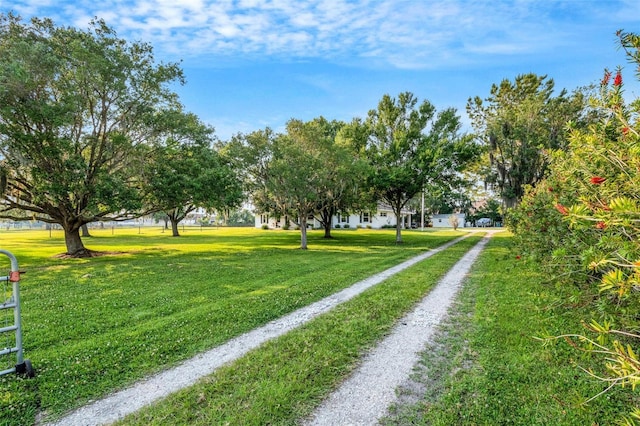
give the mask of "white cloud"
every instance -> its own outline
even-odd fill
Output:
[[[578,9],[573,2],[551,1],[540,2],[522,1],[509,2],[453,0],[443,2],[403,0],[107,0],[99,2],[79,0],[57,9],[50,0],[17,0],[11,3],[13,9],[24,15],[50,16],[57,22],[86,27],[86,21],[96,15],[103,18],[123,36],[151,42],[158,51],[178,53],[182,56],[235,57],[275,56],[289,58],[330,58],[342,62],[359,62],[364,60],[404,68],[425,68],[437,63],[450,66],[471,61],[475,55],[522,55],[557,50],[565,43],[557,22],[570,23],[572,14],[593,15],[598,17],[596,25],[621,14],[638,13],[638,3],[632,0],[613,1],[603,5],[598,2],[583,2]],[[2,2],[0,6],[5,10],[9,5]]]

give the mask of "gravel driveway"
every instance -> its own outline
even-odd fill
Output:
[[[457,292],[475,260],[488,240],[486,236],[455,264],[432,291],[418,304],[414,310],[401,319],[392,332],[369,353],[355,372],[321,405],[307,425],[343,425],[373,425],[386,414],[389,406],[396,401],[396,388],[408,378],[419,359],[419,355],[446,314]]]
[[[321,406],[309,424],[352,425],[374,424],[386,411],[387,407],[394,399],[394,391],[397,385],[408,376],[417,359],[417,354],[445,313],[465,275],[487,240],[486,236],[458,262],[415,310],[404,318],[389,337],[365,359],[363,364],[349,380]],[[231,340],[223,345],[201,354],[173,368],[143,380],[123,390],[78,409],[48,426],[83,426],[109,424],[195,382],[212,373],[221,366],[237,359],[268,340],[278,337],[343,303],[393,275],[449,247],[467,236],[464,236],[413,258],[357,283],[348,288]]]

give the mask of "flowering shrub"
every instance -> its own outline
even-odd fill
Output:
[[[612,78],[611,71],[605,71],[598,93],[591,101],[592,112],[600,118],[587,128],[572,127],[568,151],[554,153],[550,176],[547,181],[528,191],[520,207],[510,214],[508,222],[526,253],[540,261],[558,277],[578,285],[590,295],[584,299],[591,300],[599,317],[585,320],[586,335],[561,336],[585,351],[605,356],[603,374],[590,373],[612,385],[628,386],[633,390],[640,382],[640,359],[637,354],[640,341],[640,213],[640,145],[638,117],[640,113],[640,99],[627,104],[623,97],[624,84],[622,71],[619,67]],[[619,32],[621,44],[636,66],[640,65],[640,36]],[[640,419],[640,410],[636,409],[625,422],[631,424]]]
[[[546,275],[556,277],[558,281],[584,287],[587,278],[582,271],[582,262],[578,254],[585,245],[595,243],[595,235],[591,232],[570,230],[565,218],[569,211],[567,207],[575,203],[577,199],[567,183],[558,180],[553,174],[534,187],[529,186],[525,188],[525,194],[518,208],[508,211],[506,217],[506,224],[514,234],[514,239],[520,255],[538,264]]]
[[[640,279],[638,268],[640,264],[640,197],[640,147],[637,130],[638,101],[628,106],[624,104],[622,94],[623,87],[621,70],[617,70],[612,86],[608,82],[610,73],[606,72],[600,88],[600,96],[593,100],[593,106],[603,112],[604,119],[585,130],[573,130],[570,137],[570,150],[554,172],[558,179],[573,182],[578,198],[577,202],[567,209],[565,219],[573,231],[593,231],[597,237],[595,244],[591,243],[582,250],[583,267],[599,280],[599,290],[621,311],[625,304],[637,302]],[[625,319],[618,315],[619,320]]]

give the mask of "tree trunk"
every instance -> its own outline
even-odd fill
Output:
[[[307,248],[307,220],[306,215],[300,215],[300,222],[301,240],[301,244],[300,248],[304,250],[308,249]]]
[[[179,222],[179,220],[172,218],[170,218],[172,232],[172,236],[177,237],[179,237],[180,236],[178,228]]]
[[[323,209],[320,213],[320,217],[324,230],[324,238],[329,239],[333,238],[331,234],[332,220],[334,213],[335,209]]]
[[[80,235],[80,228],[74,229],[64,229],[65,237],[65,242],[67,250],[67,254],[72,257],[76,257],[78,258],[91,256],[91,252],[85,248]]]
[[[324,229],[324,238],[327,239],[331,239],[333,238],[331,234],[331,224],[330,222],[327,224],[325,224]]]
[[[85,224],[81,226],[81,236],[84,237],[91,237],[87,224]]]
[[[514,197],[503,197],[503,201],[505,205],[506,209],[510,209],[516,207],[518,204],[518,199]]]
[[[402,239],[401,230],[402,226],[401,219],[401,207],[397,208],[397,210],[395,206],[392,208],[394,209],[394,213],[396,216],[396,244],[401,244],[403,243]]]
[[[402,239],[401,230],[401,224],[398,217],[398,220],[396,226],[396,244],[401,244],[403,243]]]

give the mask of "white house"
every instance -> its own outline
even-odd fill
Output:
[[[430,218],[431,223],[434,228],[445,228],[443,227],[451,228],[452,225],[449,219],[453,214],[440,214],[432,215]],[[458,213],[454,215],[458,217],[458,227],[462,228],[466,226],[466,215],[463,213]]]
[[[346,213],[339,213],[332,218],[332,228],[367,228],[378,229],[386,227],[396,226],[396,218],[391,207],[379,203],[376,212]],[[267,214],[255,214],[255,224],[256,228],[261,228],[265,225],[270,229],[275,229],[282,228],[287,219],[284,217],[278,217]],[[402,226],[405,228],[410,228],[412,223],[411,218],[411,212],[408,210],[403,210],[401,216]],[[321,228],[321,223],[311,216],[308,221],[308,228]],[[289,220],[289,226],[292,230],[297,226],[293,221]]]

